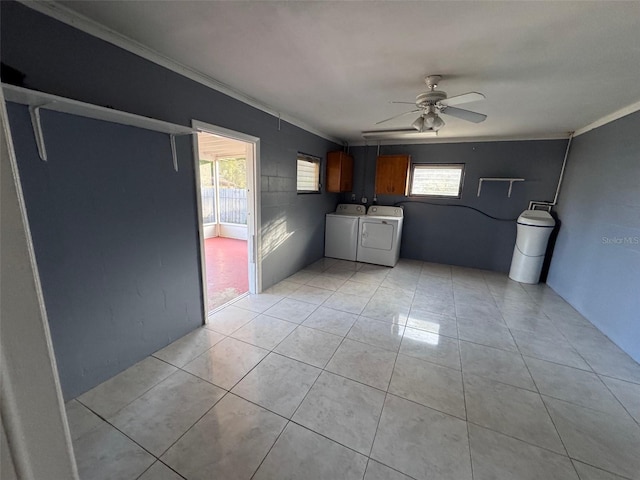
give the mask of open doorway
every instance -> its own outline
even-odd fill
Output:
[[[257,293],[259,289],[257,262],[256,222],[257,200],[255,185],[257,162],[257,139],[210,125],[194,122],[197,132],[195,144],[200,228],[204,308],[206,314],[247,293]]]

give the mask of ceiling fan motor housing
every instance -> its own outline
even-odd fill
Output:
[[[430,91],[419,94],[416,98],[416,105],[418,108],[425,109],[431,106],[435,106],[438,102],[443,100],[447,98],[446,92],[442,91]]]

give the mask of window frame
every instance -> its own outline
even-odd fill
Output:
[[[318,194],[322,193],[322,158],[314,155],[307,154],[302,152],[298,152],[296,159],[296,194]],[[306,161],[317,164],[317,190],[299,190],[299,161]]]
[[[465,171],[466,163],[411,163],[411,172],[409,184],[409,192],[408,196],[413,197],[421,197],[447,199],[461,199],[463,190],[465,175]],[[445,168],[454,169],[459,169],[461,173],[459,182],[457,195],[444,195],[425,193],[413,193],[416,169],[443,169]]]

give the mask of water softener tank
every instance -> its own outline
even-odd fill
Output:
[[[539,281],[549,237],[555,226],[555,221],[548,212],[536,210],[525,210],[517,220],[517,235],[512,260],[509,277],[518,282],[536,285]]]

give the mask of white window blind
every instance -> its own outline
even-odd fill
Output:
[[[310,156],[302,154],[298,154],[297,161],[297,191],[300,193],[315,193],[320,191],[320,166],[321,162],[320,158]]]
[[[434,196],[447,197],[455,197],[460,198],[461,194],[462,181],[464,168],[464,164],[442,164],[436,165],[414,164],[413,168],[410,195]]]

